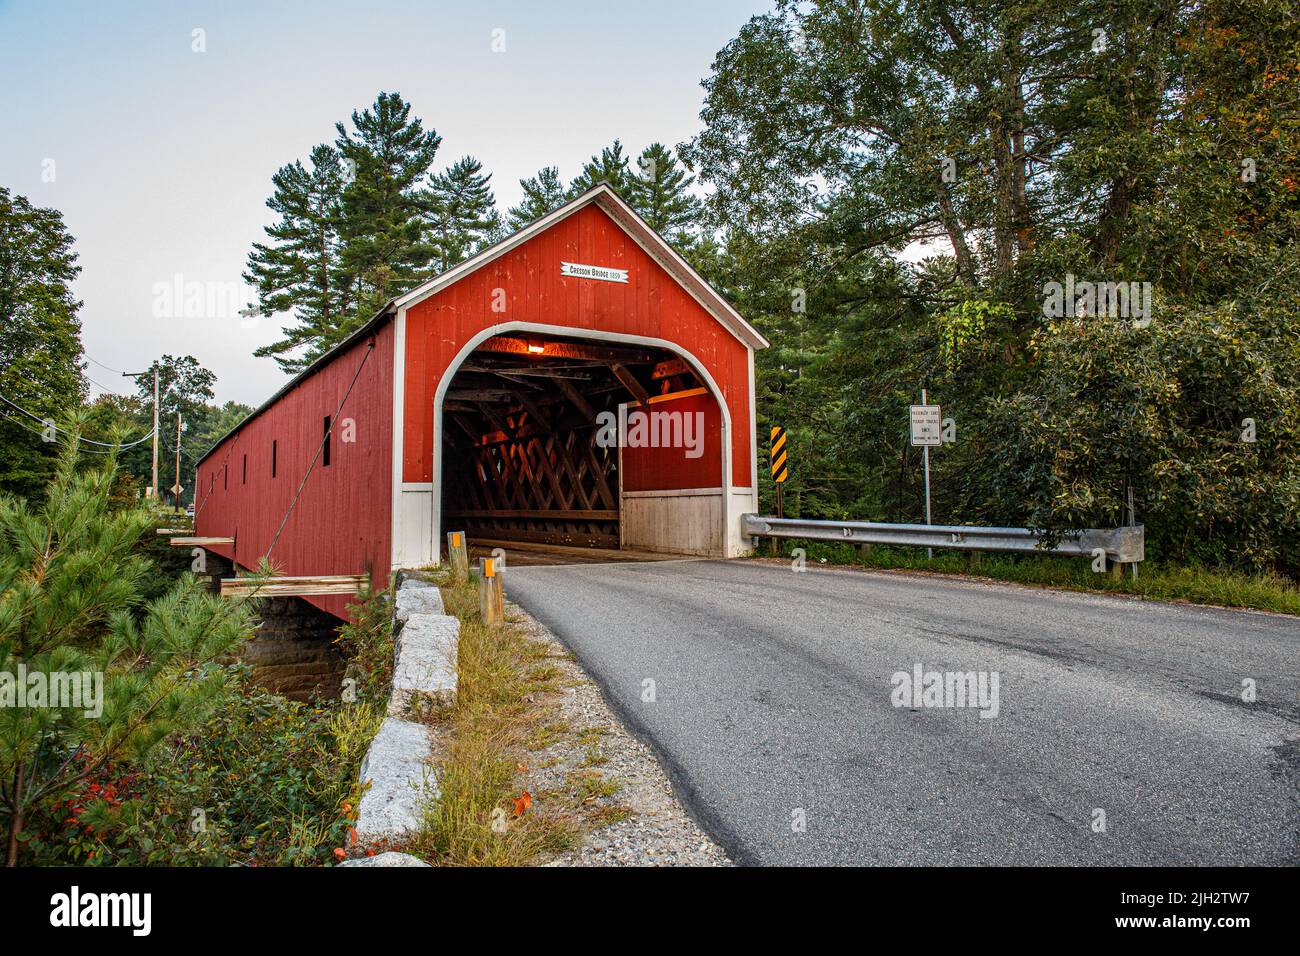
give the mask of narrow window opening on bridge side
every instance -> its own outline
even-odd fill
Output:
[[[228,467],[223,467],[223,491],[228,490]]]
[[[331,416],[326,415],[323,420],[323,432],[324,438],[322,467],[329,467],[331,460]]]
[[[247,454],[245,453],[242,457],[242,484],[247,484]]]
[[[272,444],[271,477],[275,479],[277,472],[277,462],[278,440],[273,440]]]

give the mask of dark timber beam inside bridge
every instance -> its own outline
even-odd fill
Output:
[[[532,356],[542,359],[571,359],[606,363],[615,362],[630,364],[653,364],[660,359],[652,350],[540,339],[533,340],[503,336],[498,336],[487,340],[479,346],[477,351],[504,354]],[[540,347],[541,351],[534,351]]]
[[[616,363],[611,366],[612,372],[618,379],[635,397],[640,404],[647,404],[650,396],[648,392],[631,372],[621,364]]]

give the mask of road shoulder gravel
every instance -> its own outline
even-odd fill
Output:
[[[556,740],[534,752],[521,781],[538,797],[560,789],[572,789],[576,778],[579,787],[588,791],[584,817],[598,825],[588,825],[579,846],[537,861],[544,866],[732,866],[726,852],[698,825],[674,791],[669,777],[649,745],[637,739],[617,716],[598,687],[563,642],[521,608],[512,604],[508,615],[525,629],[530,638],[545,644],[553,651],[550,659],[561,672],[556,700]]]

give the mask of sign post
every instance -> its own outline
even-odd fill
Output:
[[[929,447],[941,444],[942,440],[941,430],[942,426],[941,406],[927,404],[927,391],[923,387],[920,405],[910,405],[911,445],[923,447],[926,525],[931,525],[930,463],[929,458]],[[933,548],[926,548],[929,559],[933,557]]]

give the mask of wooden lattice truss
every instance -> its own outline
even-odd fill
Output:
[[[595,437],[599,412],[614,411],[621,402],[648,403],[652,396],[702,387],[696,375],[683,360],[662,350],[559,340],[499,336],[487,341],[464,362],[449,387],[443,404],[446,451],[444,455],[443,518],[464,528],[471,537],[608,548],[619,547],[618,448],[596,446]]]

